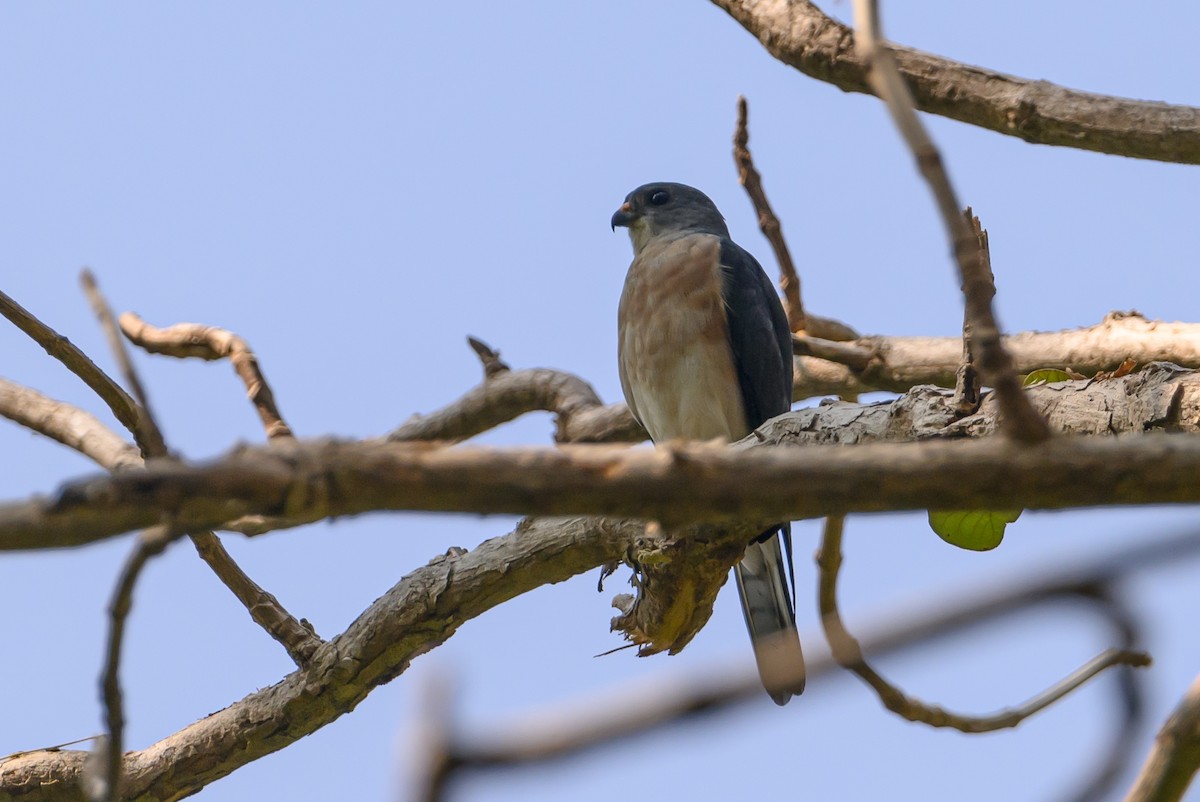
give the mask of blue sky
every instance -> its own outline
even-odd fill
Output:
[[[752,149],[801,270],[807,307],[871,333],[955,335],[962,319],[958,292],[935,210],[878,101],[819,84],[774,61],[739,25],[705,1],[421,5],[379,3],[7,4],[0,8],[0,287],[108,366],[112,363],[76,281],[88,264],[113,303],[159,325],[188,320],[232,328],[255,347],[287,419],[299,435],[372,436],[451,400],[480,379],[464,336],[481,336],[515,366],[573,370],[615,401],[615,307],[631,249],[607,221],[628,190],[650,180],[681,180],[706,190],[723,210],[736,239],[774,269],[729,157],[736,96],[750,98]],[[599,800],[673,792],[704,799],[742,798],[748,786],[789,798],[1052,798],[1088,767],[1109,716],[1106,688],[1089,688],[1012,732],[973,738],[895,720],[851,678],[833,678],[781,710],[768,700],[549,768],[473,777],[456,799]],[[1011,331],[1089,326],[1113,309],[1197,321],[1195,169],[1036,146],[945,120],[928,119],[960,191],[990,231],[1001,323]],[[648,677],[752,660],[735,601],[724,593],[712,622],[681,656],[638,660],[628,652],[592,659],[618,643],[608,634],[609,602],[591,575],[529,594],[475,621],[334,725],[211,786],[199,799],[394,798],[406,788],[406,756],[417,696],[434,673],[455,675],[464,727]],[[1197,6],[1146,2],[1135,18],[1079,2],[962,5],[934,0],[884,11],[894,40],[1008,72],[1102,92],[1195,104]],[[140,748],[288,673],[290,663],[182,542],[151,565],[138,589],[125,659],[130,748]],[[129,539],[69,552],[7,556],[0,560],[0,594],[16,659],[2,661],[0,683],[10,691],[0,726],[0,755],[99,732],[97,691],[106,600]],[[941,543],[916,514],[850,520],[843,597],[851,626],[883,611],[1091,557],[1118,544],[1193,524],[1192,510],[1168,509],[1025,515],[996,553],[964,554]],[[505,517],[378,515],[226,544],[249,573],[329,637],[408,571],[454,545],[469,547],[512,526]],[[910,691],[953,707],[984,713],[1028,697],[1108,645],[1093,620],[1060,612],[1030,617],[882,665]],[[137,359],[171,446],[192,459],[263,437],[229,365]],[[1200,665],[1194,633],[1195,568],[1180,566],[1127,586],[1149,626],[1153,722],[1161,721]],[[0,426],[5,499],[43,491],[93,468],[82,458],[13,426]],[[0,326],[0,373],[109,417],[79,382],[15,331]],[[817,642],[811,554],[817,530],[797,525],[801,626]],[[486,443],[549,443],[551,420],[535,415],[487,435]]]

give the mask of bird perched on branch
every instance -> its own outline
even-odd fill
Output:
[[[753,256],[732,241],[721,213],[707,196],[691,186],[663,182],[643,185],[630,193],[611,219],[612,227],[628,228],[634,251],[618,310],[619,366],[621,383],[629,408],[657,444],[673,439],[736,441],[769,419],[790,410],[793,375],[791,335],[784,310],[771,282]],[[782,705],[804,689],[805,669],[789,586],[791,571],[790,523],[770,527],[751,543],[734,572],[762,683],[775,702]]]

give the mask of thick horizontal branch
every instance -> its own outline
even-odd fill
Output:
[[[159,460],[117,476],[73,482],[53,500],[40,498],[0,506],[0,550],[74,546],[158,522],[161,515],[173,516],[178,527],[231,529],[251,535],[334,516],[388,509],[559,514],[607,514],[658,519],[669,525],[696,520],[755,520],[914,508],[1039,507],[1196,500],[1200,490],[1178,471],[1188,471],[1200,448],[1192,438],[1144,436],[1151,429],[1200,430],[1200,373],[1159,363],[1118,379],[1063,382],[1028,389],[1035,407],[1060,431],[1094,435],[1129,433],[1127,438],[1060,438],[1050,447],[1021,449],[996,442],[942,442],[864,447],[863,443],[985,436],[996,429],[996,412],[989,398],[973,416],[959,420],[950,391],[921,387],[892,402],[866,405],[838,403],[792,412],[767,423],[737,449],[701,444],[672,444],[658,450],[603,446],[547,448],[473,449],[424,443],[306,441],[243,449],[220,461],[194,465]],[[811,446],[855,443],[853,448]],[[804,448],[761,448],[772,444]]]
[[[1061,437],[1048,447],[1024,447],[991,437],[980,441],[734,449],[713,444],[679,443],[652,450],[598,445],[577,445],[554,448],[471,448],[399,443],[314,441],[244,450],[201,465],[152,460],[145,468],[68,483],[56,496],[0,505],[0,550],[33,549],[80,545],[167,520],[179,529],[221,528],[224,522],[246,515],[284,516],[293,524],[382,510],[454,511],[479,513],[588,514],[656,519],[672,526],[689,522],[806,518],[838,513],[925,509],[1038,509],[1135,504],[1200,502],[1200,438],[1182,435],[1151,434],[1116,438]]]
[[[1200,163],[1200,109],[1096,94],[1061,87],[1046,81],[1019,78],[905,47],[892,45],[900,73],[911,90],[917,109],[1039,144],[1062,146],[1145,159],[1192,164]],[[755,0],[712,0],[759,40],[771,55],[808,76],[851,92],[870,93],[865,61],[856,53],[853,32],[806,0],[781,0],[772,3]]]

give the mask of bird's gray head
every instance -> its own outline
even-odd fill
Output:
[[[655,237],[665,234],[686,231],[705,233],[728,237],[729,233],[723,218],[714,203],[705,194],[694,188],[683,184],[667,182],[656,182],[641,186],[629,193],[624,202],[611,219],[613,229],[619,226],[628,228],[635,252],[639,252]]]

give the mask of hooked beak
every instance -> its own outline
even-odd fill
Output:
[[[630,203],[627,200],[613,215],[611,219],[612,230],[619,226],[624,227],[629,227],[632,222],[637,219],[638,215],[634,212]]]

